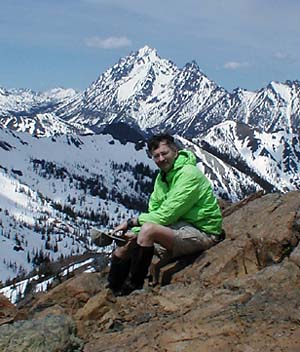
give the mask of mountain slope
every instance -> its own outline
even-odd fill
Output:
[[[228,164],[233,166],[244,174],[249,176],[267,192],[276,191],[284,192],[290,190],[300,189],[300,140],[298,135],[293,133],[288,133],[283,130],[271,133],[262,132],[243,123],[239,123],[232,121],[227,121],[213,127],[199,138],[195,138],[193,141],[200,146]]]
[[[0,281],[22,274],[44,261],[58,259],[62,256],[80,254],[92,248],[89,239],[89,227],[94,226],[105,229],[110,229],[117,223],[135,213],[137,209],[145,209],[154,176],[154,166],[142,147],[136,148],[136,144],[132,143],[123,144],[109,135],[87,136],[80,138],[68,135],[59,137],[37,139],[29,134],[13,132],[6,129],[0,129],[0,247]]]
[[[28,132],[37,137],[47,137],[53,135],[59,135],[69,133],[79,134],[90,133],[92,132],[80,127],[82,126],[70,125],[58,117],[53,111],[61,104],[77,94],[73,89],[65,89],[59,88],[50,90],[50,91],[38,93],[28,89],[15,89],[7,90],[0,87],[0,126],[14,130],[24,132]]]

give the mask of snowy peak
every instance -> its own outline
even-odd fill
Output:
[[[186,91],[190,91],[195,93],[197,90],[201,90],[206,88],[210,88],[211,90],[216,88],[216,84],[208,79],[200,70],[200,69],[196,62],[192,62],[186,64],[182,70],[177,73],[176,82],[176,87],[179,92],[181,88]]]
[[[181,69],[170,61],[160,57],[155,49],[147,46],[122,58],[113,66],[97,78],[84,92],[80,93],[59,89],[43,93],[34,93],[29,90],[17,91],[0,90],[0,111],[1,121],[4,126],[8,126],[8,119],[21,117],[35,119],[39,114],[50,113],[53,119],[58,118],[77,127],[82,126],[90,132],[99,133],[110,123],[122,122],[146,132],[154,132],[162,130],[166,130],[191,137],[196,137],[213,126],[227,120],[232,120],[245,123],[260,130],[268,132],[276,131],[280,129],[296,133],[299,125],[300,107],[300,85],[298,81],[288,81],[284,83],[272,82],[266,87],[254,92],[236,88],[231,94],[208,78],[194,61],[188,63]],[[16,128],[19,119],[9,126]]]
[[[296,133],[300,120],[300,95],[299,82],[295,81],[294,82],[288,81],[284,83],[272,82],[266,87],[255,92],[251,92],[244,90],[235,90],[231,96],[231,107],[229,111],[228,116],[230,119],[243,122],[257,128],[262,132],[274,132],[282,129],[292,133]]]
[[[176,66],[169,61],[161,58],[157,55],[157,51],[146,46],[138,51],[130,54],[129,56],[120,59],[119,62],[109,69],[102,75],[99,78],[90,88],[92,89],[98,86],[102,86],[103,82],[110,80],[119,85],[123,84],[123,80],[127,81],[135,77],[135,81],[142,81],[147,75],[149,71],[153,71],[156,73],[160,72],[165,73],[171,72],[176,70]]]
[[[173,77],[176,71],[176,67],[167,60],[163,60],[157,56],[156,51],[148,49],[147,55],[141,57],[141,52],[145,51],[138,52],[127,58],[128,59],[119,66],[115,67],[113,71],[119,71],[126,72],[126,75],[123,75],[121,81],[120,79],[117,85],[117,103],[121,104],[127,101],[131,98],[133,99],[136,97],[144,101],[154,95],[159,96],[162,92],[164,88],[170,81]]]
[[[118,63],[101,75],[78,99],[68,103],[57,112],[59,116],[68,120],[73,123],[82,124],[96,131],[101,131],[106,124],[120,121],[136,126],[144,131],[163,128],[171,131],[176,130],[180,124],[183,132],[187,128],[185,122],[180,123],[180,119],[190,124],[199,113],[199,101],[205,102],[214,90],[218,90],[216,84],[208,79],[200,70],[197,64],[193,62],[186,64],[183,69],[179,69],[171,61],[160,58],[155,50],[147,46],[121,59]],[[193,110],[192,115],[188,112]]]
[[[95,130],[101,131],[104,128],[105,124],[120,121],[125,121],[130,124],[135,124],[148,128],[147,123],[145,120],[153,106],[170,88],[170,83],[174,78],[178,71],[177,67],[168,60],[161,59],[153,49],[146,47],[124,58],[120,59],[118,63],[101,75],[83,94],[72,101],[68,102],[57,111],[58,115],[74,123],[79,123]]]
[[[138,50],[135,55],[139,57],[151,57],[156,58],[158,57],[157,52],[157,50],[148,46],[149,45],[145,45],[145,46]]]

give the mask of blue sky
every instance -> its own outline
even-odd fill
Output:
[[[0,0],[0,86],[6,88],[30,88],[34,90],[44,90],[56,87],[74,88],[80,90],[87,88],[98,76],[124,56],[146,45],[156,48],[160,57],[172,60],[178,67],[183,67],[187,62],[196,61],[203,72],[218,84],[230,91],[238,87],[254,90],[264,87],[271,81],[300,80],[300,0],[294,0],[118,0]]]

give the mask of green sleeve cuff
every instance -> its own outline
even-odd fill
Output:
[[[137,236],[140,231],[141,227],[140,226],[136,226],[132,228],[131,227],[130,232],[131,232],[135,233]]]

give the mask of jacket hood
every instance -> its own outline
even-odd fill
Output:
[[[186,165],[191,165],[196,166],[196,158],[195,154],[191,151],[187,150],[178,150],[178,155],[174,162],[173,166],[167,173],[167,174],[163,171],[161,169],[159,173],[162,179],[163,180],[170,179],[174,173],[176,171]]]
[[[159,174],[160,174],[162,179],[165,180],[166,178],[168,179],[173,176],[174,171],[176,171],[186,165],[191,165],[196,166],[196,157],[194,153],[189,150],[187,150],[183,149],[178,151],[178,155],[174,162],[173,167],[165,175],[165,171],[160,170]]]
[[[175,161],[173,167],[170,171],[172,170],[176,170],[186,165],[191,165],[195,166],[196,164],[196,158],[195,154],[191,151],[187,150],[179,150],[178,155],[178,156]]]

